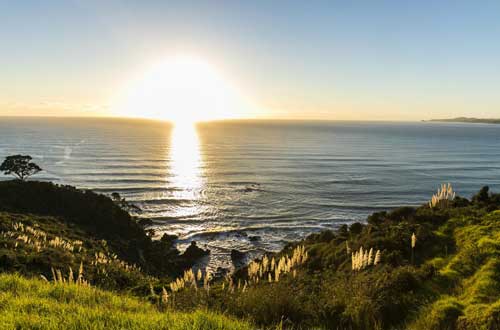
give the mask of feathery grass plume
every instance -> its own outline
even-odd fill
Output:
[[[83,262],[81,262],[79,268],[78,276],[77,278],[77,282],[78,284],[82,284],[83,280],[84,280],[83,277]]]
[[[67,277],[67,280],[61,271],[61,270],[52,268],[51,266],[52,279],[53,283],[58,284],[74,284],[84,286],[90,286],[90,285],[87,281],[83,279],[83,269],[82,267],[82,272],[77,279],[74,278],[74,274],[71,267],[69,267],[68,279]],[[47,278],[45,276],[41,275],[40,275],[42,279],[43,279],[49,282]]]
[[[162,286],[162,290],[161,299],[162,304],[166,305],[168,302],[169,296],[167,291],[164,286],[163,288]]]
[[[359,271],[368,267],[369,266],[376,265],[380,260],[380,252],[378,249],[374,256],[374,249],[370,247],[370,250],[364,249],[360,247],[359,251],[353,252],[351,254],[351,269],[354,271]],[[378,255],[378,260],[376,259]]]
[[[271,260],[266,254],[261,260],[253,260],[247,267],[247,275],[249,280],[248,285],[258,283],[262,280],[263,281],[273,282],[273,277],[275,282],[279,281],[281,275],[290,273],[295,277],[297,273],[293,274],[294,268],[304,264],[309,257],[304,245],[300,245],[295,248],[290,255],[284,255],[277,259],[273,256]]]
[[[262,267],[264,272],[266,272],[268,269],[269,264],[269,260],[267,256],[268,255],[265,255],[262,260]]]
[[[261,273],[260,269],[261,269],[260,265],[257,261],[253,261],[248,265],[247,269],[248,273],[248,277],[252,280],[253,280]]]
[[[364,269],[363,268],[364,252],[363,247],[361,246],[358,252],[358,263],[357,261],[358,266],[358,270]]]
[[[65,283],[65,280],[63,276],[62,277],[62,272],[58,269],[57,271],[56,269],[57,281],[59,283]]]
[[[349,243],[350,242],[346,241],[346,254],[349,256],[351,253],[351,248],[349,247]]]
[[[210,282],[212,278],[208,268],[207,266],[204,279],[204,284],[203,286],[206,291],[209,292],[210,288]]]
[[[149,285],[150,289],[150,293],[151,297],[155,298],[156,296],[156,294],[152,284],[150,283]]]
[[[202,280],[203,276],[201,269],[198,269],[197,274],[197,280],[200,281]]]
[[[183,279],[184,283],[189,284],[196,289],[197,289],[197,284],[196,277],[192,269],[188,269],[190,270],[185,271],[183,275]]]
[[[375,265],[376,265],[381,262],[381,251],[379,250],[378,249],[375,255],[374,264]]]
[[[55,284],[57,281],[57,277],[55,271],[53,267],[51,267],[52,279]]]
[[[352,267],[353,270],[358,271],[362,269],[363,267],[363,255],[364,255],[362,247],[361,247],[359,251],[357,251],[353,254]]]
[[[449,202],[455,199],[456,194],[453,189],[450,183],[446,184],[442,184],[440,188],[438,188],[438,190],[436,194],[434,194],[429,202],[429,206],[430,208],[434,208],[439,206],[443,207],[447,207],[449,204]]]
[[[231,276],[227,275],[226,277],[228,281],[228,289],[231,293],[235,293],[233,292],[235,291],[233,278]]]
[[[416,233],[412,233],[411,240],[411,263],[414,264],[414,251],[416,244],[417,238],[415,234]]]
[[[71,267],[69,267],[69,269],[68,282],[73,283],[74,281],[74,276],[73,271]]]
[[[197,278],[200,278],[201,271],[198,271],[198,273],[196,277],[195,274],[193,270],[189,269],[184,272],[182,276],[176,279],[169,284],[170,289],[174,293],[186,288],[186,286],[190,286],[196,289],[197,290],[198,289],[197,282]],[[204,283],[207,282],[205,278]],[[207,275],[208,277],[208,272]]]

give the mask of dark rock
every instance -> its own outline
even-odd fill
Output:
[[[231,252],[231,260],[234,266],[238,268],[244,265],[244,260],[246,257],[246,253],[235,249],[232,249]]]
[[[219,279],[223,278],[229,273],[229,269],[228,269],[221,267],[217,267],[216,272],[215,270],[214,278]]]
[[[165,233],[161,238],[160,240],[163,242],[173,244],[178,238],[178,236],[176,235],[172,235]]]
[[[147,218],[141,218],[137,220],[138,224],[142,226],[143,228],[146,227],[153,225],[153,221],[151,219]]]
[[[182,256],[184,259],[194,261],[209,254],[211,250],[204,250],[198,247],[196,243],[197,242],[192,241],[191,244],[186,250]]]
[[[235,231],[234,234],[237,237],[246,237],[249,235],[244,231]]]
[[[249,240],[253,242],[259,241],[261,240],[261,236],[255,235],[253,236],[249,236]]]
[[[244,192],[251,192],[256,191],[260,189],[260,184],[253,184],[245,186],[245,188],[240,191]]]

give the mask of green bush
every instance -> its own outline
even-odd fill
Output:
[[[450,297],[444,297],[433,304],[422,313],[422,317],[417,320],[409,329],[416,330],[452,330],[456,329],[457,320],[463,313],[463,305],[460,304],[456,298]]]

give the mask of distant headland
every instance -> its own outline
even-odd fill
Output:
[[[447,122],[468,123],[479,123],[496,124],[500,124],[500,119],[490,119],[478,118],[460,117],[456,117],[458,118],[440,119],[422,120],[425,122]]]

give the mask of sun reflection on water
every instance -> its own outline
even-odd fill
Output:
[[[189,123],[177,123],[173,128],[171,137],[170,156],[170,181],[171,185],[174,189],[173,194],[174,198],[185,200],[189,200],[194,203],[192,207],[197,207],[196,203],[200,198],[203,186],[202,167],[202,161],[200,151],[200,144],[197,130],[195,124]],[[190,213],[197,210],[192,209],[183,211]]]

